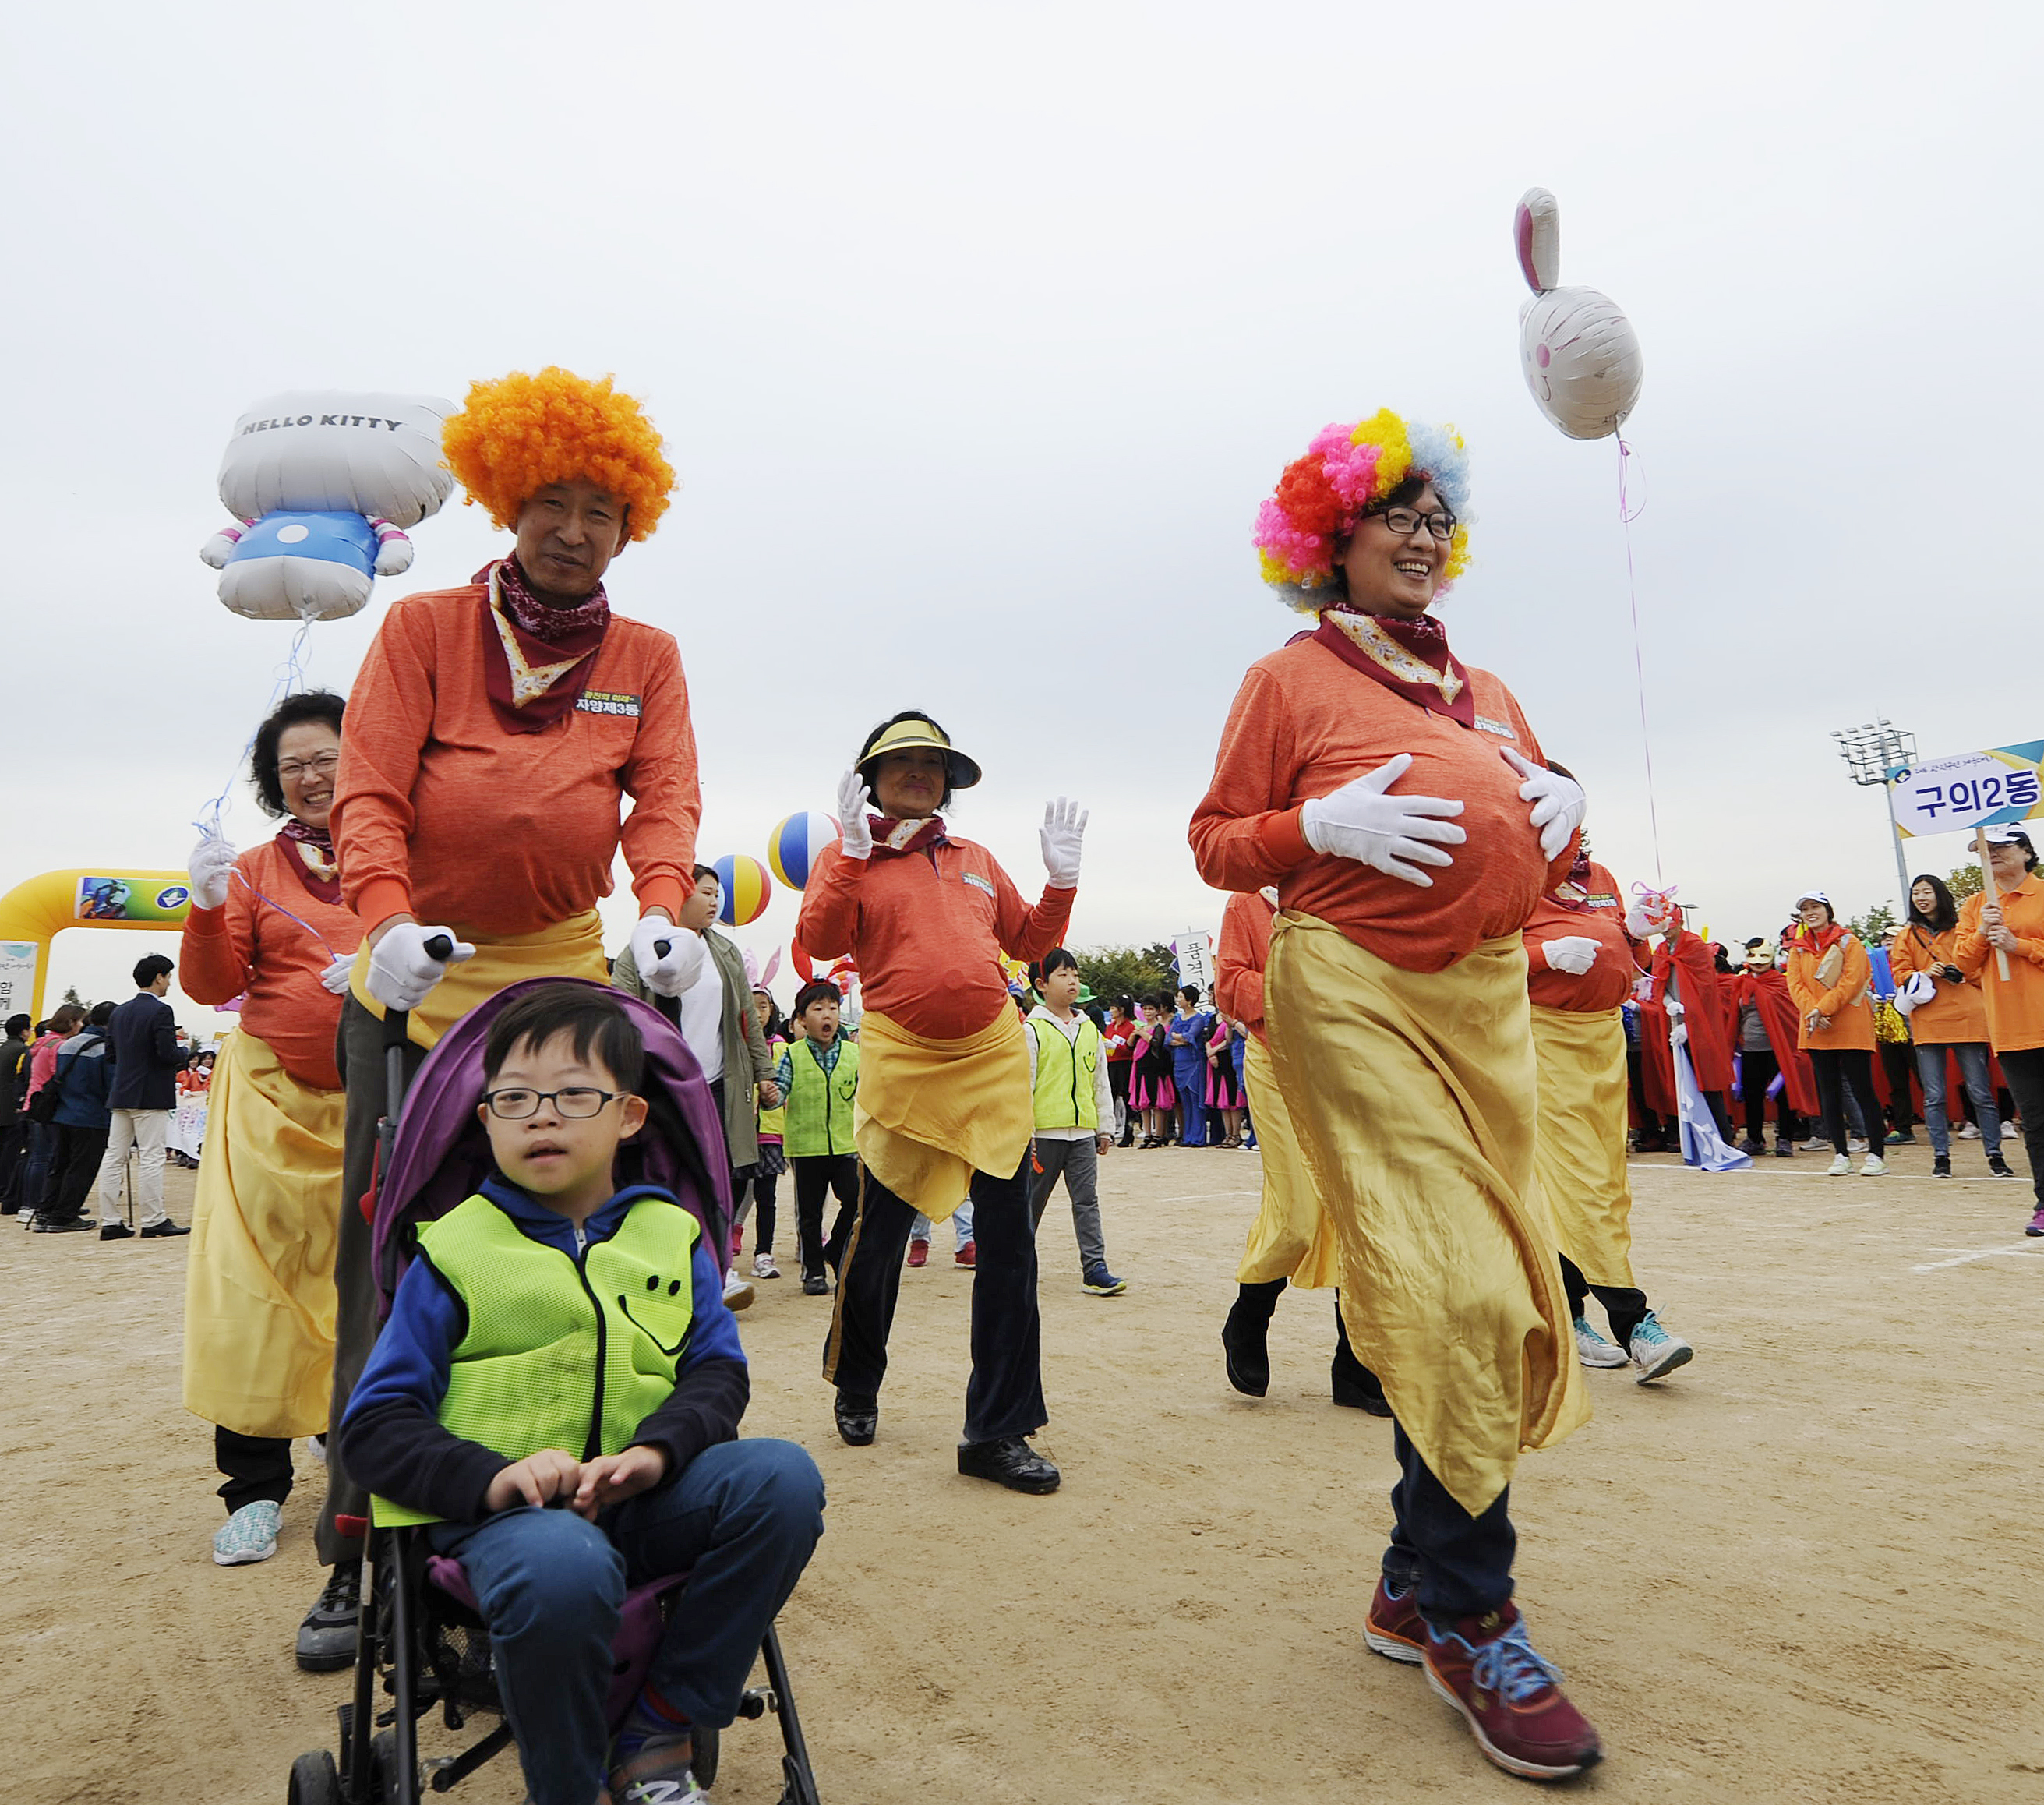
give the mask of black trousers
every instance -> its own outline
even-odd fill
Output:
[[[1781,1070],[1772,1047],[1761,1050],[1741,1049],[1742,1094],[1748,1139],[1764,1143],[1768,1089]],[[1777,1137],[1792,1146],[1803,1139],[1801,1119],[1788,1104],[1785,1091],[1776,1099]]]
[[[251,1503],[265,1500],[282,1504],[292,1488],[293,1471],[290,1438],[246,1436],[218,1425],[215,1427],[215,1464],[225,1479],[217,1491],[230,1515]]]
[[[17,1115],[0,1130],[0,1214],[15,1214],[18,1208],[20,1176],[27,1151],[29,1124],[25,1116]]]
[[[88,1127],[57,1123],[58,1147],[52,1169],[46,1213],[53,1219],[67,1219],[79,1215],[91,1192],[106,1152],[110,1131],[106,1127]]]
[[[1590,1284],[1579,1268],[1564,1252],[1559,1258],[1572,1317],[1581,1317],[1588,1296],[1594,1294],[1605,1310],[1616,1343],[1623,1349],[1628,1346],[1632,1332],[1650,1310],[1645,1292],[1640,1289]]]
[[[1915,1075],[1913,1045],[1908,1043],[1882,1043],[1877,1046],[1892,1096],[1887,1114],[1888,1124],[1897,1133],[1911,1132],[1919,1119],[1914,1109],[1911,1085]]]
[[[799,1259],[803,1277],[821,1276],[827,1264],[834,1272],[841,1269],[859,1209],[860,1164],[855,1154],[793,1157],[790,1162],[794,1180]],[[824,1235],[822,1221],[826,1195],[835,1192],[839,1208],[827,1241]]]
[[[2021,1116],[2023,1137],[2031,1171],[2034,1191],[2039,1209],[2044,1209],[2044,1048],[1999,1052],[1997,1055],[2010,1094]]]
[[[1815,1072],[1826,1135],[1840,1156],[1849,1151],[1844,1093],[1849,1086],[1856,1100],[1865,1127],[1870,1152],[1879,1153],[1883,1117],[1872,1083],[1872,1051],[1863,1049],[1811,1049],[1808,1051]]]
[[[1381,1565],[1385,1580],[1401,1594],[1417,1584],[1419,1609],[1437,1625],[1495,1610],[1510,1599],[1513,1588],[1511,1569],[1516,1555],[1516,1534],[1508,1515],[1508,1487],[1479,1515],[1471,1515],[1431,1473],[1401,1427],[1394,1422],[1394,1451],[1402,1472],[1391,1493],[1395,1524]]]
[[[1124,1127],[1120,1145],[1129,1145],[1133,1139],[1134,1122],[1128,1105],[1130,1077],[1133,1062],[1127,1059],[1109,1062],[1107,1067],[1112,1102],[1120,1106]]]
[[[966,1398],[965,1439],[974,1443],[1032,1434],[1048,1420],[1041,1384],[1036,1245],[1028,1204],[1027,1152],[1015,1173],[1005,1178],[975,1172],[970,1185],[978,1258],[972,1282],[970,1340],[972,1369]],[[916,1211],[864,1171],[856,1219],[843,1261],[833,1319],[824,1351],[824,1376],[854,1398],[877,1398],[883,1380],[905,1254]]]

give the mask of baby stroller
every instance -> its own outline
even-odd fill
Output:
[[[418,1805],[423,1786],[443,1793],[508,1747],[513,1738],[498,1699],[489,1638],[459,1563],[432,1553],[421,1528],[377,1528],[362,1523],[367,1541],[353,1697],[339,1707],[339,1755],[322,1749],[300,1756],[290,1776],[289,1805]],[[398,1011],[386,1016],[388,1097],[374,1193],[372,1255],[381,1314],[385,1314],[412,1254],[412,1228],[447,1213],[475,1191],[492,1166],[486,1136],[475,1115],[490,1024],[501,1009],[532,985],[514,985],[462,1018],[425,1058],[407,1093],[403,1068],[409,1020]],[[728,1262],[729,1181],[720,1158],[705,1162],[700,1149],[721,1147],[721,1130],[711,1090],[675,1027],[652,1007],[604,987],[644,1035],[648,1123],[620,1155],[621,1181],[663,1185],[698,1220],[722,1269]],[[624,1599],[606,1709],[613,1730],[644,1685],[669,1613],[683,1595],[684,1573],[633,1590]],[[764,1684],[747,1688],[739,1707],[742,1719],[775,1715],[783,1738],[782,1805],[818,1805],[816,1785],[775,1630],[769,1626],[760,1651]],[[448,1730],[459,1730],[477,1712],[498,1718],[495,1726],[456,1756],[421,1765],[417,1722],[436,1708]],[[718,1766],[717,1732],[697,1727],[692,1769],[700,1785],[709,1787]]]

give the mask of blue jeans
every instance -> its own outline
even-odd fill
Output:
[[[590,1523],[568,1510],[519,1507],[477,1523],[440,1523],[428,1531],[432,1547],[461,1561],[489,1628],[501,1694],[535,1805],[591,1805],[607,1776],[605,1703],[613,1670],[611,1649],[626,1590],[686,1569],[649,1682],[665,1701],[694,1722],[720,1728],[731,1722],[763,1638],[799,1578],[822,1531],[823,1480],[807,1452],[790,1442],[763,1439],[720,1443],[701,1453],[672,1483],[631,1499]]]
[[[1508,1515],[1508,1487],[1478,1516],[1473,1516],[1454,1498],[1427,1466],[1400,1426],[1394,1422],[1394,1452],[1402,1471],[1391,1492],[1395,1525],[1381,1565],[1386,1581],[1401,1593],[1416,1585],[1418,1607],[1430,1623],[1438,1625],[1499,1608],[1512,1596],[1516,1536]]]
[[[1946,1108],[1948,1050],[1958,1058],[1965,1085],[1973,1102],[1985,1153],[1990,1158],[1999,1154],[2001,1127],[1992,1088],[1989,1081],[1989,1049],[1984,1043],[1958,1043],[1949,1045],[1924,1045],[1915,1049],[1919,1075],[1924,1096],[1924,1113],[1934,1157],[1949,1157],[1949,1123]]]

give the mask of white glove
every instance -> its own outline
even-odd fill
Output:
[[[216,910],[225,904],[236,854],[232,844],[217,834],[207,833],[188,858],[188,874],[193,902],[197,907]]]
[[[1656,930],[1654,921],[1641,903],[1635,902],[1627,910],[1624,918],[1624,925],[1627,933],[1635,939],[1644,940],[1650,937]]]
[[[409,1011],[416,1007],[445,974],[448,966],[474,957],[475,947],[456,940],[449,927],[398,921],[385,932],[372,951],[366,983],[371,996],[387,1009]],[[442,936],[451,943],[451,951],[445,961],[434,957],[427,949],[428,941]]]
[[[1047,803],[1039,843],[1050,889],[1069,889],[1076,888],[1080,872],[1082,840],[1090,813],[1061,797],[1054,803]]]
[[[1684,1021],[1677,1016],[1672,1019],[1669,1031],[1669,1040],[1671,1047],[1679,1047],[1685,1045],[1689,1039],[1689,1031]]]
[[[1587,802],[1583,791],[1572,779],[1527,760],[1512,747],[1500,747],[1503,758],[1528,780],[1519,790],[1520,798],[1534,805],[1529,817],[1531,825],[1540,832],[1540,844],[1543,856],[1551,862],[1561,854],[1584,817]]]
[[[1644,1003],[1651,1000],[1653,993],[1653,979],[1650,973],[1640,973],[1633,981],[1631,994],[1635,1002]]]
[[[351,993],[352,970],[355,962],[354,954],[336,954],[320,975],[320,983],[327,992],[336,996],[344,996]]]
[[[1935,982],[1928,973],[1918,972],[1911,974],[1905,981],[1895,998],[1895,1007],[1907,1017],[1918,1007],[1932,1002],[1935,997]]]
[[[1410,754],[1400,754],[1373,771],[1351,781],[1328,797],[1308,801],[1301,811],[1303,836],[1316,851],[1354,859],[1385,874],[1420,887],[1431,887],[1434,880],[1419,866],[1446,867],[1454,862],[1442,846],[1464,843],[1467,833],[1448,819],[1463,812],[1462,801],[1419,796],[1393,797],[1385,793],[1413,762]]]
[[[1543,943],[1543,951],[1549,969],[1571,975],[1581,975],[1589,971],[1597,956],[1598,943],[1593,937],[1569,935]]]
[[[867,812],[871,805],[870,793],[856,770],[846,771],[838,788],[838,812],[841,826],[840,850],[843,856],[863,861],[870,856],[873,843]]]
[[[675,998],[693,987],[703,974],[707,962],[703,936],[655,915],[642,918],[633,930],[629,944],[641,982],[657,995]],[[665,945],[664,955],[657,949]]]

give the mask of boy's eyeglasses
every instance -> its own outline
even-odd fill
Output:
[[[558,1114],[565,1119],[594,1118],[608,1104],[632,1093],[614,1093],[590,1086],[571,1086],[546,1093],[524,1087],[510,1087],[486,1093],[482,1100],[492,1114],[502,1119],[516,1120],[532,1118],[544,1103],[552,1102]]]

